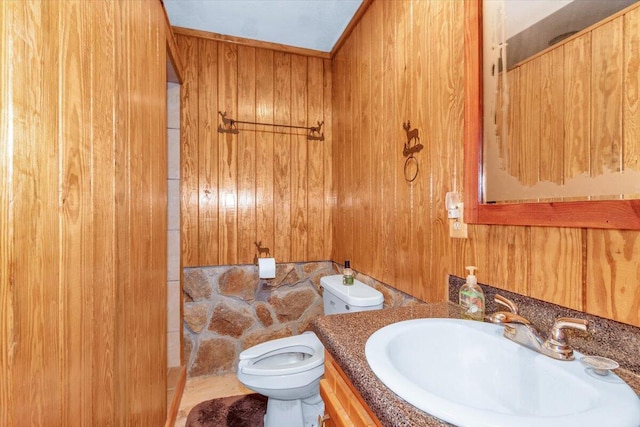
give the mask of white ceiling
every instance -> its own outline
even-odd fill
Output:
[[[171,25],[227,35],[293,46],[326,52],[330,52],[363,0],[163,0]]]

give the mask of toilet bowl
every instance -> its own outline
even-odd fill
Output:
[[[317,427],[318,417],[324,415],[324,404],[319,394],[319,382],[324,372],[324,346],[313,332],[306,332],[300,335],[278,339],[259,344],[240,353],[237,375],[238,379],[248,388],[268,397],[267,410],[264,420],[264,427]]]
[[[268,397],[267,410],[264,419],[264,427],[318,427],[318,418],[324,416],[324,404],[319,393],[319,383],[324,371],[324,346],[313,332],[306,332],[300,335],[268,341],[245,350],[240,354],[237,375],[238,379],[248,388]],[[324,314],[327,315],[379,309],[383,308],[383,295],[378,291],[357,280],[351,285],[343,285],[342,275],[322,276],[320,283],[323,289]]]

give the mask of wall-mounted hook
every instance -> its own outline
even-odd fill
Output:
[[[406,158],[410,156],[421,151],[424,147],[420,142],[419,133],[419,129],[411,129],[410,121],[405,122],[407,123],[403,123],[403,129],[405,130],[407,137],[407,141],[404,145],[403,154]]]

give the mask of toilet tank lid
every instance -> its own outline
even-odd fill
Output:
[[[321,286],[327,291],[349,304],[354,306],[363,307],[378,305],[382,303],[384,298],[381,292],[355,279],[353,285],[343,285],[343,275],[331,275],[322,277],[320,281]]]

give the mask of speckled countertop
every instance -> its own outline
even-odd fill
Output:
[[[426,426],[430,427],[450,426],[452,425],[436,418],[416,408],[397,396],[378,380],[366,361],[365,345],[370,335],[379,329],[390,324],[406,320],[435,317],[442,318],[460,318],[460,310],[458,305],[451,303],[433,303],[431,304],[418,304],[405,307],[327,316],[321,317],[313,321],[313,328],[327,350],[332,355],[380,421],[387,427],[410,426],[421,427]],[[628,382],[636,392],[640,392],[640,383],[637,376],[630,372],[619,370],[615,372]]]

